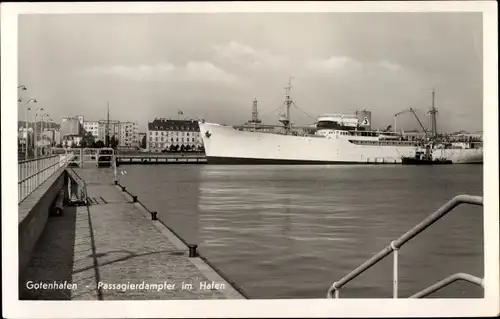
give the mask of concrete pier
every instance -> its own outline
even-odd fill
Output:
[[[183,156],[179,155],[153,155],[149,154],[143,155],[137,155],[119,154],[116,156],[118,164],[175,164],[207,164],[207,159],[205,155],[198,155],[188,154]]]
[[[63,216],[49,218],[44,230],[34,249],[30,260],[19,283],[19,297],[23,300],[132,300],[207,299],[240,299],[245,298],[199,257],[189,258],[189,248],[178,238],[157,220],[152,220],[151,214],[114,183],[112,168],[84,168],[82,169],[67,169],[67,173],[82,187],[86,184],[88,202],[86,206],[65,206]]]

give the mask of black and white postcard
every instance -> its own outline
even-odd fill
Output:
[[[2,3],[2,181],[3,315],[10,318],[137,317],[287,317],[491,316],[499,314],[498,67],[497,3],[488,1],[404,2],[244,2]]]

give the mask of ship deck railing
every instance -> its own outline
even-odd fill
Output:
[[[399,249],[406,243],[421,233],[448,213],[461,204],[466,204],[483,206],[483,197],[479,196],[463,195],[457,195],[417,225],[396,240],[391,241],[389,245],[364,263],[337,281],[328,289],[327,298],[339,298],[340,289],[370,268],[388,256],[393,254],[393,298],[398,298],[398,283],[399,285],[398,272],[399,264],[398,255]],[[469,282],[484,288],[484,279],[465,273],[456,273],[417,293],[408,298],[422,298],[443,288],[458,280]]]

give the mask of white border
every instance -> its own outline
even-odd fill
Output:
[[[178,3],[1,3],[1,10],[1,99],[2,199],[2,260],[3,316],[11,318],[23,317],[64,318],[77,316],[82,318],[99,317],[297,317],[329,317],[460,316],[492,316],[499,314],[499,269],[498,142],[498,64],[497,3],[493,1],[479,1],[447,2],[429,1],[425,2],[300,2],[288,3],[284,2]],[[483,12],[484,94],[483,122],[485,150],[484,155],[484,209],[485,299],[426,299],[418,300],[400,299],[278,300],[178,301],[48,302],[18,301],[17,244],[17,214],[16,177],[17,168],[16,135],[17,63],[17,14],[25,13],[157,13],[180,12],[419,12],[426,11],[443,12],[474,11]]]

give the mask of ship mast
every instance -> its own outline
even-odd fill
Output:
[[[259,118],[258,109],[258,100],[255,98],[254,97],[252,108],[252,118],[251,123],[257,124],[261,122]]]
[[[290,106],[292,105],[293,101],[290,95],[290,91],[292,87],[291,82],[293,78],[289,76],[289,79],[288,86],[285,88],[286,96],[285,100],[286,112],[285,114],[281,116],[280,121],[284,126],[286,132],[290,131]]]
[[[435,91],[436,90],[432,89],[432,104],[431,108],[428,113],[430,114],[431,120],[431,127],[432,137],[435,137],[437,134],[437,126],[436,115],[438,112],[438,111],[435,107]]]

